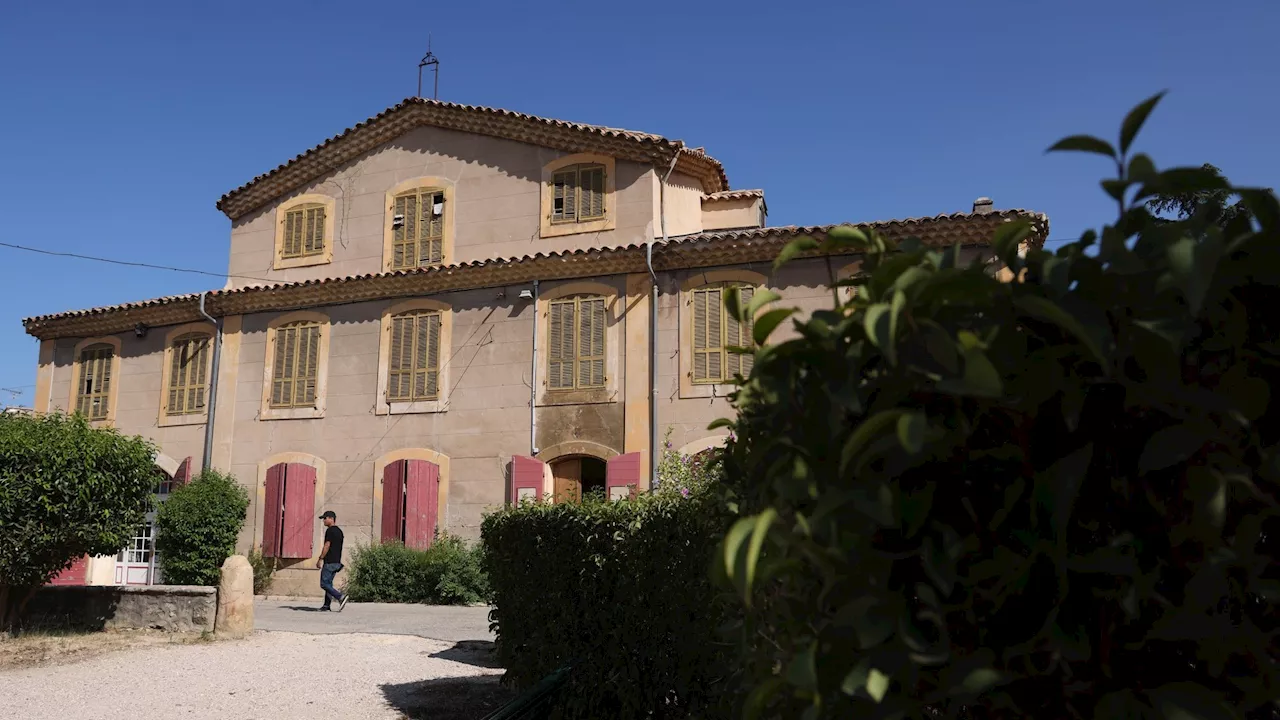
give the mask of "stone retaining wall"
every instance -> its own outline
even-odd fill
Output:
[[[47,586],[41,588],[27,605],[22,622],[27,627],[74,628],[88,630],[117,629],[156,629],[173,632],[213,631],[217,606],[217,588],[201,586]]]

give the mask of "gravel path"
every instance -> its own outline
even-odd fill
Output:
[[[392,718],[415,717],[462,720],[481,717],[506,696],[495,684],[502,670],[492,667],[481,643],[453,643],[412,636],[359,634],[315,635],[285,632],[259,632],[244,640],[129,649],[74,664],[0,672],[0,718],[41,718],[103,720],[143,718],[238,719]]]

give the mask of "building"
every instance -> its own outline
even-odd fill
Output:
[[[655,135],[416,98],[383,111],[224,195],[217,205],[231,220],[229,281],[222,289],[26,319],[26,330],[41,340],[35,410],[79,410],[95,421],[155,439],[169,473],[210,463],[250,486],[253,504],[239,545],[281,557],[276,592],[319,594],[313,561],[320,546],[319,511],[335,509],[352,547],[389,537],[423,544],[440,530],[476,538],[483,513],[514,498],[602,489],[615,496],[648,486],[654,448],[670,429],[674,446],[691,453],[723,442],[707,423],[727,413],[732,374],[749,369],[750,357],[725,351],[746,335],[723,311],[723,296],[773,288],[790,304],[810,309],[830,303],[829,276],[856,271],[857,256],[803,258],[774,273],[770,262],[787,242],[801,235],[823,236],[831,227],[768,227],[763,191],[731,189],[723,166],[706,152]],[[1043,214],[994,208],[984,199],[966,213],[868,224],[892,238],[914,235],[935,246],[961,244],[967,256],[987,259],[994,229],[1016,217],[1032,219],[1040,243],[1048,232]]]

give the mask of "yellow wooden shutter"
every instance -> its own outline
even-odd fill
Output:
[[[201,334],[188,334],[177,338],[171,346],[171,359],[169,379],[167,413],[171,415],[204,413],[206,400],[208,347],[210,340],[209,336]]]
[[[576,166],[558,171],[553,174],[553,197],[552,222],[573,222],[577,220],[576,187],[578,182]]]
[[[316,397],[318,374],[319,348],[320,335],[318,326],[312,325],[302,329],[302,338],[299,344],[301,352],[305,352],[305,363],[298,381],[302,383],[301,397],[296,397],[296,403],[301,406],[314,406]]]
[[[439,398],[440,344],[440,331],[441,317],[438,312],[433,312],[423,318],[420,322],[421,331],[424,336],[423,360],[424,388],[420,399],[427,400],[434,400]]]
[[[320,325],[313,323],[303,322],[288,325],[277,329],[275,353],[272,376],[271,406],[283,408],[315,406],[317,392],[320,334]]]
[[[408,194],[395,197],[393,212],[392,248],[392,269],[401,269],[410,267],[412,254],[410,250],[411,242],[407,231],[408,217],[412,214],[415,203],[415,196]]]
[[[567,389],[573,387],[573,325],[573,300],[558,300],[549,303],[548,372],[548,386],[552,389]]]
[[[605,192],[605,174],[604,167],[600,165],[581,166],[579,173],[579,186],[581,197],[578,221],[603,218],[605,214],[604,206]]]
[[[312,206],[305,209],[305,232],[303,238],[302,255],[314,255],[323,253],[325,245],[324,233],[325,229],[325,208],[321,206]]]
[[[725,309],[726,346],[735,347],[749,347],[753,344],[752,333],[754,324],[752,318],[742,323],[728,315]],[[753,355],[732,352],[726,351],[726,365],[725,380],[732,379],[737,373],[745,376],[749,375],[753,361]],[[750,286],[734,286],[727,290],[738,294],[740,306],[745,308],[753,296],[754,288]]]
[[[111,379],[111,366],[115,350],[109,345],[99,344],[90,346],[82,350],[80,360],[80,377],[77,389],[76,411],[90,420],[104,420],[108,418]]]
[[[440,312],[434,311],[415,311],[392,317],[391,322],[391,343],[389,363],[389,373],[388,402],[407,402],[439,399]]]
[[[578,316],[576,345],[577,383],[578,388],[604,387],[605,331],[605,300],[601,297],[577,298],[577,312]]]
[[[412,350],[413,344],[412,329],[412,318],[406,314],[391,318],[391,336],[389,360],[389,373],[387,398],[389,402],[410,400],[412,396],[411,388],[412,378]]]

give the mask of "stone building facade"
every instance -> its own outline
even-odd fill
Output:
[[[279,556],[275,593],[319,594],[314,559],[322,543],[318,514],[332,508],[348,536],[347,549],[393,537],[424,545],[441,530],[474,539],[485,511],[526,495],[565,499],[596,488],[617,496],[649,487],[654,445],[670,433],[674,447],[694,453],[724,440],[706,425],[727,412],[733,372],[749,370],[749,357],[726,351],[747,332],[723,312],[723,297],[769,288],[803,311],[830,305],[829,279],[857,272],[858,256],[807,257],[774,272],[771,261],[787,242],[804,234],[821,238],[831,227],[768,227],[763,190],[731,190],[722,164],[703,151],[654,135],[415,98],[389,108],[223,196],[217,205],[231,220],[228,281],[224,289],[26,319],[27,331],[41,340],[35,410],[82,411],[95,422],[154,439],[162,450],[157,462],[180,481],[205,462],[233,474],[250,489],[252,505],[239,545]],[[1032,220],[1043,243],[1048,219],[1034,212],[995,209],[985,200],[968,212],[866,224],[893,238],[918,237],[930,245],[961,245],[969,257],[987,261],[995,228],[1017,217]],[[104,559],[86,575],[107,582]]]

